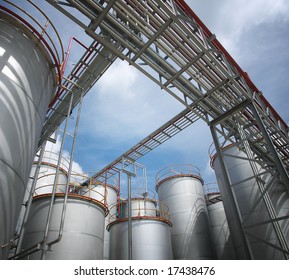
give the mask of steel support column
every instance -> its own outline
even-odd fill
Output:
[[[253,102],[248,105],[248,106],[251,110],[255,118],[257,124],[260,130],[268,148],[274,160],[274,162],[279,173],[282,181],[289,194],[289,178],[286,170],[276,150],[270,137],[258,112]]]
[[[220,147],[217,135],[215,129],[214,125],[211,125],[210,128],[213,139],[221,167],[222,173],[224,180],[226,191],[226,195],[228,195],[228,197],[231,203],[231,210],[236,218],[234,221],[236,223],[236,227],[237,227],[240,234],[240,239],[242,246],[245,260],[246,259],[254,259],[249,241],[244,230],[242,218],[236,199],[236,198],[231,186],[231,181],[228,174],[225,163],[223,159],[222,151]]]

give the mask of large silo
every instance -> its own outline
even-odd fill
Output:
[[[32,204],[20,253],[25,256],[25,251],[31,247],[45,249],[45,259],[54,260],[99,260],[103,259],[103,250],[104,234],[105,216],[107,213],[107,208],[103,203],[91,198],[75,194],[69,194],[66,202],[64,194],[58,193],[55,197],[52,214],[48,230],[46,237],[47,219],[51,199],[51,195],[47,194],[37,196],[33,198]],[[36,250],[24,258],[38,260],[42,258],[42,250]],[[66,210],[65,219],[63,224],[61,224],[61,219],[64,203],[66,203]],[[43,241],[45,238],[45,244]],[[51,248],[49,245],[51,242]]]
[[[227,221],[227,219],[224,208],[220,192],[211,192],[206,194],[207,207],[208,211],[209,220],[211,237],[212,243],[217,259],[222,260],[229,260],[236,259],[236,256],[233,244],[231,238],[231,236]]]
[[[240,217],[247,238],[248,246],[252,253],[253,259],[284,259],[284,254],[277,247],[282,248],[282,242],[289,243],[289,220],[281,217],[288,216],[289,212],[289,197],[283,185],[279,183],[277,178],[274,179],[260,164],[262,163],[257,160],[250,161],[245,151],[233,145],[230,145],[223,148],[223,159],[235,198],[237,208],[241,217],[234,216],[231,209],[233,201],[228,198],[227,191],[219,158],[216,154],[212,156],[212,166],[215,172],[222,196],[228,222],[232,238],[237,255],[240,259],[244,258],[244,247],[240,240],[240,231],[236,224]]]
[[[114,217],[116,217],[116,213],[117,209],[113,206],[117,204],[118,200],[118,189],[117,187],[110,184],[102,183],[98,182],[100,183],[94,183],[93,185],[87,186],[82,187],[81,191],[80,191],[82,195],[98,200],[105,204],[109,210],[109,215],[107,215],[105,219],[104,234],[103,258],[104,259],[109,259],[109,245],[110,235],[107,229],[107,226],[109,222],[109,216]]]
[[[168,209],[165,205],[155,200],[143,197],[132,198],[131,205],[131,239],[129,242],[129,222],[127,200],[120,202],[116,207],[121,211],[116,211],[117,218],[111,216],[112,220],[107,227],[110,234],[110,259],[114,260],[119,259],[125,260],[129,258],[129,245],[130,243],[132,258],[134,260],[169,260],[173,258],[171,240],[171,224],[169,220]]]
[[[173,225],[172,230],[172,242],[174,259],[213,259],[213,253],[211,245],[207,208],[203,188],[203,181],[200,175],[198,168],[192,165],[173,165],[162,170],[157,174],[156,185],[156,189],[158,193],[159,200],[161,201],[169,207],[171,221]]]
[[[2,249],[0,252],[0,259],[4,259],[8,257],[10,242],[13,236],[24,195],[29,175],[42,127],[49,104],[55,91],[57,79],[55,67],[60,65],[56,54],[50,49],[46,47],[50,44],[45,41],[47,38],[45,29],[41,29],[45,32],[41,34],[37,30],[19,15],[11,11],[7,8],[1,6],[0,11],[0,63],[1,67],[0,76],[0,90],[1,94],[0,103],[0,136],[1,140],[0,157],[0,242]]]

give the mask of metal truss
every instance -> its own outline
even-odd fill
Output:
[[[85,51],[80,60],[75,65],[68,77],[63,76],[63,81],[60,87],[59,95],[53,104],[49,109],[47,113],[46,118],[38,145],[40,148],[43,143],[59,126],[67,116],[67,110],[69,106],[70,95],[73,95],[73,100],[72,109],[78,104],[81,96],[87,94],[87,93],[116,59],[117,57],[101,45],[94,41]]]
[[[64,1],[58,1],[46,0],[84,29],[86,33],[94,39],[96,44],[102,45],[106,53],[102,58],[109,54],[127,61],[209,124],[221,118],[225,120],[220,123],[220,131],[224,136],[237,133],[236,128],[236,116],[240,125],[246,128],[246,134],[254,140],[251,144],[260,155],[274,163],[273,159],[268,155],[267,144],[262,140],[263,136],[250,109],[242,105],[246,102],[254,101],[257,110],[263,121],[279,157],[285,167],[289,168],[289,154],[288,127],[280,117],[245,74],[220,45],[214,36],[201,25],[200,21],[186,5],[183,1],[91,1],[80,1],[76,0]],[[78,20],[76,12],[86,17],[91,22],[87,26]],[[241,105],[243,111],[233,114]],[[226,114],[230,117],[223,118]],[[100,56],[96,56],[98,62]]]
[[[169,121],[131,148],[108,165],[90,177],[98,181],[102,181],[108,177],[114,176],[123,169],[122,162],[124,158],[130,159],[131,163],[136,161],[162,144],[191,125],[195,122],[200,119],[198,115],[194,113],[189,109],[185,109]]]
[[[276,200],[276,192],[283,193],[282,196],[288,194],[288,177],[284,170],[283,162],[279,157],[278,152],[274,147],[279,144],[274,143],[275,139],[271,137],[270,127],[266,126],[267,118],[263,116],[258,103],[254,102],[245,102],[243,105],[236,108],[230,114],[226,114],[210,123],[211,131],[214,140],[215,148],[215,153],[220,159],[224,186],[222,186],[222,191],[224,196],[228,197],[231,202],[227,209],[230,208],[232,212],[228,215],[233,215],[240,234],[239,239],[241,242],[244,250],[243,257],[251,259],[256,253],[251,247],[254,242],[258,241],[281,252],[285,259],[289,259],[289,245],[286,239],[286,229],[281,227],[283,221],[285,224],[289,216],[288,214],[280,213],[280,206]],[[241,158],[243,161],[247,161],[250,165],[254,176],[249,175],[240,181],[233,183],[229,169],[231,168],[225,164],[224,157],[235,157],[227,154],[222,150],[229,146],[234,146],[243,151],[246,156]],[[256,186],[251,189],[255,188],[256,195],[254,205],[247,211],[251,214],[244,214],[240,209],[240,201],[237,200],[236,188],[241,185],[250,185],[253,181]],[[236,130],[234,134],[226,133],[221,124],[225,122],[229,118],[235,119]],[[253,233],[257,230],[262,231],[266,226],[266,230],[274,232],[275,239],[273,243]],[[241,119],[244,112],[249,113],[251,122],[247,122],[247,126],[243,124]],[[256,219],[254,216],[256,209],[266,209],[262,218]]]
[[[243,71],[183,0],[170,1],[154,0],[147,1],[127,0],[100,1],[76,0],[61,1],[45,0],[81,27],[94,41],[91,46],[94,55],[83,64],[86,53],[76,67],[84,65],[81,75],[70,76],[75,79],[69,86],[69,91],[88,91],[117,57],[126,61],[158,85],[187,108],[170,123],[163,126],[123,155],[136,160],[168,139],[198,119],[202,119],[210,126],[218,155],[222,158],[222,144],[232,143],[245,151],[253,167],[256,162],[273,178],[265,184],[261,181],[264,174],[255,173],[255,177],[258,182],[262,199],[268,209],[269,217],[268,222],[272,224],[280,243],[277,249],[283,252],[288,258],[288,245],[284,239],[284,235],[278,226],[278,221],[284,217],[276,217],[268,191],[273,187],[272,180],[279,180],[289,193],[289,142],[287,125]],[[62,109],[65,105],[65,94],[56,107],[52,108],[43,129],[42,141],[62,122]],[[239,224],[243,244],[247,249],[246,258],[254,257],[250,250],[249,233],[248,229],[254,225],[248,225],[241,219],[237,201],[235,201],[234,213],[240,217]],[[98,177],[108,170],[116,167],[121,161],[122,156],[93,176]],[[78,15],[84,16],[90,24],[86,24],[78,19]],[[179,126],[176,122],[182,119],[186,124]],[[232,187],[229,178],[226,183],[228,188]],[[234,202],[234,193],[229,194]],[[227,170],[224,165],[224,175]],[[78,99],[76,93],[75,103]]]

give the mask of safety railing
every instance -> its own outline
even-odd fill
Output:
[[[211,143],[208,149],[208,153],[210,160],[210,165],[212,169],[214,169],[213,165],[215,158],[216,160],[217,155],[217,151],[214,143]],[[220,146],[222,150],[229,149],[229,148],[237,145],[237,143],[234,143],[228,139],[226,141],[221,135],[219,142],[221,143]]]
[[[57,166],[58,161],[59,157],[59,153],[51,151],[45,151],[42,160],[42,164],[44,165],[51,166],[56,168]],[[60,167],[63,171],[67,173],[69,166],[69,161],[67,158],[63,157],[61,159]],[[34,163],[35,164],[37,164],[36,160]]]
[[[13,3],[13,1],[3,0],[4,5],[0,5],[0,10],[13,17],[20,22],[38,39],[39,39],[43,46],[44,46],[52,61],[53,66],[55,66],[57,74],[57,84],[60,85],[62,80],[62,69],[64,58],[64,50],[61,38],[54,25],[52,22],[40,8],[30,0],[22,1],[17,1],[17,4]],[[58,91],[61,90],[59,86]]]
[[[190,164],[176,164],[164,168],[159,171],[156,176],[156,186],[158,186],[161,182],[165,180],[173,177],[184,176],[191,176],[200,179],[203,184],[203,180],[201,177],[200,171],[198,167],[194,165]]]
[[[170,221],[170,215],[168,206],[162,202],[158,200],[153,199],[144,197],[136,197],[131,199],[131,218],[133,219],[138,218],[140,219],[145,218],[149,218]],[[124,221],[128,219],[129,213],[128,214],[129,209],[127,200],[120,200],[119,202],[113,205],[109,209],[109,223],[119,221]]]

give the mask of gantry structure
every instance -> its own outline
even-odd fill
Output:
[[[109,0],[92,1],[88,0],[45,0],[82,29],[92,40],[91,46],[84,48],[84,53],[67,77],[62,76],[62,83],[54,100],[50,105],[39,142],[39,147],[45,142],[64,120],[68,114],[114,62],[117,58],[126,61],[155,83],[184,106],[184,110],[107,166],[92,176],[96,180],[121,170],[122,159],[127,158],[134,162],[201,118],[210,128],[214,142],[215,150],[219,157],[229,197],[234,201],[235,196],[226,165],[223,160],[223,147],[230,144],[245,150],[252,165],[259,163],[262,167],[262,175],[255,169],[254,176],[267,203],[270,219],[263,222],[272,224],[280,242],[277,248],[284,254],[285,258],[289,257],[288,245],[277,223],[289,216],[277,217],[266,192],[278,181],[289,191],[289,147],[288,128],[286,124],[251,80],[224,48],[217,39],[183,0]],[[252,225],[245,225],[241,218],[236,200],[233,209],[236,214],[242,236],[243,245],[247,248],[246,257],[253,258],[248,239]],[[270,181],[263,181],[264,172],[270,174]],[[79,19],[84,17],[86,21]]]

